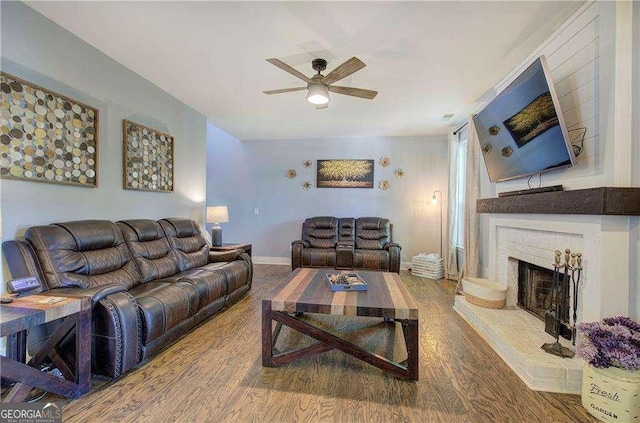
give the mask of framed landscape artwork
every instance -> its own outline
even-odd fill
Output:
[[[88,187],[97,187],[98,147],[98,110],[90,106],[14,76],[0,72],[0,130],[0,178],[73,185]]]
[[[174,152],[173,148],[174,140],[172,136],[128,120],[123,120],[123,185],[125,189],[159,192],[173,192],[174,160]]]
[[[317,160],[317,188],[373,188],[374,174],[374,160],[348,159],[334,159],[330,160]]]

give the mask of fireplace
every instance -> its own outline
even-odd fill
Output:
[[[553,293],[552,289],[553,271],[541,267],[518,259],[518,278],[517,305],[535,316],[544,322],[546,311],[550,309],[555,303],[556,298],[552,298]],[[568,309],[565,316],[564,309],[561,318],[568,318]]]

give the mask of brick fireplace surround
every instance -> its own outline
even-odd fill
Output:
[[[629,261],[638,259],[638,247],[629,242],[629,217],[623,216],[508,214],[485,215],[489,221],[488,238],[489,253],[483,255],[489,266],[485,270],[486,276],[508,287],[506,308],[499,310],[486,309],[468,303],[463,296],[455,296],[454,308],[492,347],[498,354],[527,385],[534,390],[579,394],[581,389],[582,370],[584,363],[580,357],[562,358],[545,353],[540,347],[545,343],[554,342],[554,338],[544,332],[544,322],[517,307],[517,261],[521,260],[552,270],[556,249],[582,253],[584,270],[578,291],[579,301],[577,309],[578,321],[597,321],[603,317],[619,314],[629,315],[629,304],[630,286]],[[574,350],[570,342],[560,338],[562,344]]]

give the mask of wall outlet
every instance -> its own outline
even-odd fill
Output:
[[[254,215],[259,215],[259,208],[254,208]]]

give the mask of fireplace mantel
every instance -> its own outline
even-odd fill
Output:
[[[476,205],[476,213],[554,214],[601,215],[636,216],[640,216],[640,188],[601,187],[585,189],[549,192],[494,198],[478,199]]]

